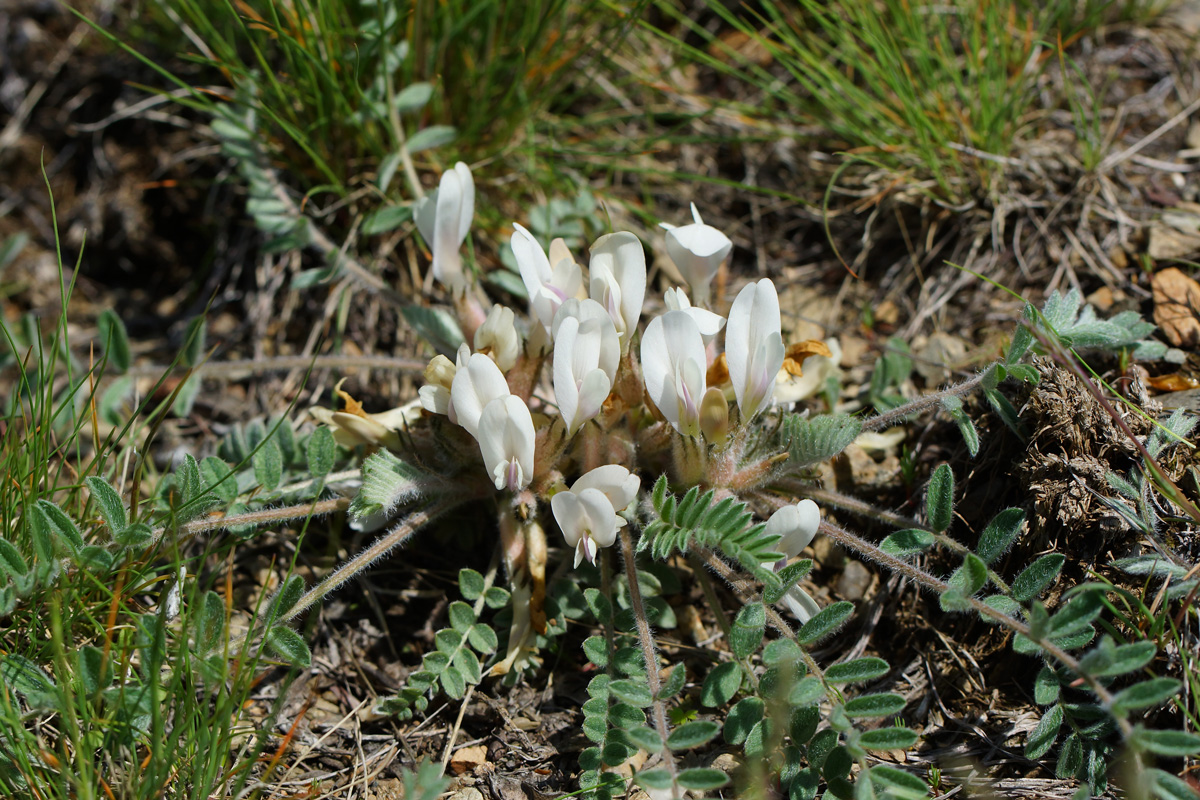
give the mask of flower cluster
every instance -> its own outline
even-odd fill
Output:
[[[417,211],[417,223],[431,249],[434,277],[453,293],[470,345],[462,344],[454,360],[440,354],[427,365],[419,403],[427,414],[442,416],[474,438],[489,481],[528,513],[545,497],[578,567],[615,541],[642,484],[636,470],[665,470],[682,483],[703,483],[729,495],[762,484],[775,462],[769,459],[746,464],[753,421],[775,402],[777,384],[789,401],[800,398],[794,384],[807,357],[820,375],[834,367],[831,350],[818,341],[785,347],[777,290],[769,278],[750,283],[739,291],[722,317],[712,284],[733,246],[728,237],[703,221],[694,205],[692,224],[667,228],[665,248],[688,286],[667,288],[660,313],[648,319],[638,339],[647,293],[647,259],[641,240],[631,232],[620,231],[600,237],[590,248],[585,269],[560,238],[545,249],[528,229],[514,222],[511,245],[528,298],[528,318],[500,304],[484,313],[481,295],[463,267],[460,252],[473,214],[475,190],[469,169],[461,163],[444,175],[438,189]],[[770,518],[765,535],[780,537],[782,552],[794,557],[815,534],[820,512],[810,500],[778,511]],[[816,609],[811,598],[795,589],[787,604],[805,619]],[[514,538],[513,551],[538,550]],[[803,391],[810,395],[821,387],[813,383]]]

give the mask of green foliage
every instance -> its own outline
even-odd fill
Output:
[[[944,533],[950,526],[953,516],[954,486],[954,476],[948,464],[941,464],[934,472],[930,479],[926,495],[926,513],[930,526],[935,533]]]
[[[1140,360],[1181,360],[1182,354],[1177,351],[1172,352],[1161,342],[1147,338],[1155,329],[1154,325],[1142,319],[1139,313],[1131,310],[1120,313],[1106,320],[1097,317],[1094,309],[1085,303],[1079,289],[1073,288],[1065,295],[1052,291],[1038,317],[1043,332],[1066,347],[1084,350],[1130,351],[1133,358]]]
[[[842,414],[828,414],[811,417],[803,417],[797,414],[786,414],[781,425],[781,438],[789,452],[789,465],[799,469],[823,462],[841,453],[861,433],[862,425],[857,418]]]
[[[781,554],[770,549],[776,542],[761,535],[764,526],[751,524],[752,516],[744,504],[729,498],[713,503],[715,492],[711,490],[702,494],[694,486],[681,500],[669,493],[665,476],[657,480],[652,494],[653,506],[657,516],[644,530],[637,546],[639,552],[648,551],[656,560],[664,560],[673,552],[687,552],[692,543],[719,550],[738,563],[766,586],[776,588],[782,582],[769,566],[780,559]]]
[[[853,615],[854,609],[853,604],[847,601],[840,601],[827,606],[815,615],[803,625],[797,635],[797,641],[802,645],[806,646],[814,644],[837,632],[849,619]]]

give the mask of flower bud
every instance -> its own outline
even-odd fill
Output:
[[[502,372],[506,372],[514,366],[520,353],[521,347],[520,337],[515,326],[515,315],[511,308],[497,304],[492,306],[484,323],[477,329],[474,339],[475,350],[490,355]]]
[[[703,397],[700,408],[700,426],[706,440],[711,444],[722,444],[726,441],[729,431],[729,422],[728,403],[722,390],[714,386],[707,389]]]

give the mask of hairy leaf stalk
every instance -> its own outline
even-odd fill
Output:
[[[639,584],[631,534],[627,526],[622,528],[619,534],[630,594],[630,600],[646,670],[648,685],[653,698],[652,712],[657,732],[663,743],[661,754],[674,786],[675,797],[683,797],[683,791],[677,784],[678,770],[673,755],[666,743],[669,733],[665,706],[659,695],[661,688],[656,647],[646,614]]]
[[[835,541],[846,546],[927,588],[943,594],[951,589],[947,583],[911,564],[888,554],[863,538],[838,526],[823,520],[819,530]],[[1004,626],[1015,633],[1024,635],[1081,678],[1105,706],[1111,708],[1114,700],[1112,693],[1095,678],[1082,669],[1077,659],[1047,639],[1033,636],[1030,628],[1022,622],[992,607],[973,597],[968,597],[968,601],[974,610]],[[1113,716],[1124,738],[1128,739],[1133,734],[1133,728],[1125,718]]]

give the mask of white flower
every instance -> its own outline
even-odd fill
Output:
[[[574,434],[582,424],[595,417],[612,389],[620,357],[619,339],[613,324],[605,309],[596,301],[569,299],[560,308],[553,322],[554,347],[553,366],[553,382],[556,400],[570,436]]]
[[[460,249],[469,231],[474,212],[475,187],[469,167],[464,162],[457,162],[452,170],[443,173],[437,190],[420,201],[415,211],[415,221],[422,235],[432,250],[432,272],[437,280],[456,294],[465,292],[468,282],[462,268]]]
[[[641,480],[620,465],[607,465],[592,470],[583,476],[567,491],[556,493],[551,500],[552,511],[568,544],[575,548],[574,564],[577,568],[584,559],[593,564],[599,548],[610,546],[615,541],[618,530],[627,522],[615,512],[626,507],[636,497]]]
[[[820,522],[820,508],[810,499],[803,499],[799,503],[778,509],[767,521],[762,535],[778,535],[782,537],[775,547],[786,555],[780,562],[777,569],[782,567],[788,559],[800,554],[816,535]],[[805,623],[820,610],[814,599],[797,585],[792,587],[782,598],[782,602],[801,624]]]
[[[451,389],[457,366],[445,356],[439,354],[432,359],[424,372],[425,384],[419,390],[419,396],[422,407],[433,413],[449,415],[452,409],[451,402]]]
[[[696,437],[700,431],[700,404],[705,392],[706,357],[704,344],[696,323],[686,311],[670,311],[650,322],[641,341],[641,359],[646,392],[669,423],[682,434]]]
[[[459,363],[452,382],[450,406],[458,423],[477,439],[483,413],[493,400],[505,398],[511,393],[503,374],[493,360],[484,354],[476,353],[464,360],[460,351]]]
[[[646,288],[647,274],[645,252],[639,239],[630,232],[617,232],[600,237],[591,247],[589,296],[604,307],[612,319],[620,340],[622,354],[626,353],[640,317]]]
[[[514,223],[515,231],[510,241],[529,299],[531,311],[549,334],[556,313],[563,302],[577,295],[582,287],[583,278],[581,269],[558,239],[551,246],[551,252],[557,260],[553,264],[531,233],[520,224]]]
[[[516,329],[514,312],[508,307],[497,304],[492,306],[486,319],[475,333],[474,344],[476,351],[486,351],[492,358],[501,370],[506,372],[514,366],[520,353],[521,345],[520,337]]]
[[[530,411],[526,405],[519,397],[510,394],[490,401],[484,409],[480,418],[476,437],[479,443],[485,466],[494,481],[496,488],[517,491],[529,485],[532,479],[534,464],[535,432]]]
[[[820,522],[820,510],[816,503],[810,499],[804,499],[798,503],[780,508],[768,519],[763,532],[764,536],[780,535],[781,539],[775,547],[782,552],[789,558],[799,555],[816,535]]]
[[[725,334],[725,353],[730,378],[744,422],[751,420],[771,398],[778,373],[783,363],[785,350],[781,334],[781,322],[778,298],[774,284],[767,278],[743,287],[731,307]]]
[[[713,339],[725,324],[726,320],[718,314],[702,308],[692,306],[684,290],[677,288],[668,288],[664,294],[664,300],[668,310],[679,310],[687,312],[696,323],[706,345]]]
[[[691,206],[694,223],[679,227],[670,226],[664,223],[662,227],[667,228],[666,239],[667,252],[689,285],[698,304],[705,305],[709,304],[711,283],[721,264],[731,251],[733,242],[724,234],[712,226],[704,224],[694,202]]]
[[[636,498],[640,485],[640,478],[621,465],[606,465],[593,469],[579,478],[570,489],[577,493],[585,489],[596,489],[605,494],[612,504],[615,511],[621,512]]]

